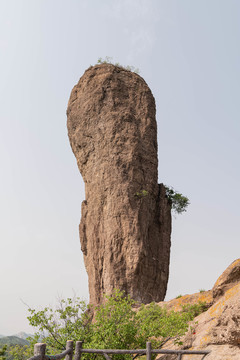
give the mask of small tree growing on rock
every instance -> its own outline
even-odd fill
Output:
[[[169,186],[164,185],[166,190],[166,195],[170,201],[171,203],[172,209],[175,213],[180,214],[181,214],[186,211],[186,210],[190,203],[189,199],[185,196],[184,196],[180,193],[176,192],[172,187],[167,187]]]

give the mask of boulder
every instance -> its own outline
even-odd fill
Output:
[[[215,302],[219,297],[220,297],[229,289],[235,285],[239,282],[240,282],[240,259],[238,259],[231,263],[231,264],[223,273],[217,280],[212,290],[213,292],[213,298]]]
[[[166,197],[164,185],[158,185],[157,130],[155,115],[155,100],[145,81],[138,75],[122,68],[107,63],[88,68],[72,91],[69,101],[67,113],[68,119],[67,124],[70,143],[85,184],[85,199],[82,204],[80,228],[80,240],[89,282],[90,303],[96,305],[102,302],[104,293],[112,294],[115,289],[120,289],[141,303],[158,302],[164,299],[167,287],[169,267],[171,225],[171,205]]]

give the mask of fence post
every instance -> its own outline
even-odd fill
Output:
[[[72,340],[68,340],[66,346],[66,350],[71,350],[70,354],[66,355],[65,360],[72,360],[73,352],[73,342]]]
[[[146,345],[146,360],[151,360],[151,342],[147,342]]]
[[[74,360],[79,360],[81,359],[82,349],[83,341],[76,341],[75,353]]]
[[[40,356],[41,358],[41,360],[44,360],[46,348],[46,344],[44,343],[36,343],[34,346],[34,356]]]

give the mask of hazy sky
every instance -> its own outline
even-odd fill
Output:
[[[1,278],[0,334],[10,335],[19,331],[33,332],[26,319],[27,309],[22,300],[34,309],[56,303],[57,296],[70,297],[75,293],[88,300],[87,278],[80,249],[78,230],[81,203],[84,199],[84,186],[68,141],[66,125],[66,109],[71,90],[88,67],[96,63],[99,57],[111,56],[115,62],[137,67],[151,89],[156,100],[158,128],[159,156],[159,181],[171,186],[190,198],[191,204],[187,212],[173,220],[170,276],[167,299],[183,294],[197,292],[201,289],[210,289],[218,277],[233,260],[239,257],[240,244],[239,239],[240,170],[239,165],[240,139],[240,65],[240,4],[239,0],[52,0],[0,0],[0,88],[1,104],[0,108],[1,220],[0,274]]]

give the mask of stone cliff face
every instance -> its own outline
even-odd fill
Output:
[[[139,75],[108,63],[89,68],[72,91],[68,106],[68,132],[71,146],[85,183],[85,193],[86,199],[82,204],[82,216],[80,224],[80,239],[89,281],[90,303],[95,304],[101,303],[104,293],[110,294],[116,289],[123,290],[135,300],[145,303],[163,300],[166,292],[169,270],[171,223],[171,207],[166,197],[164,186],[158,184],[157,133],[155,114],[155,101],[151,92],[144,80]]]

